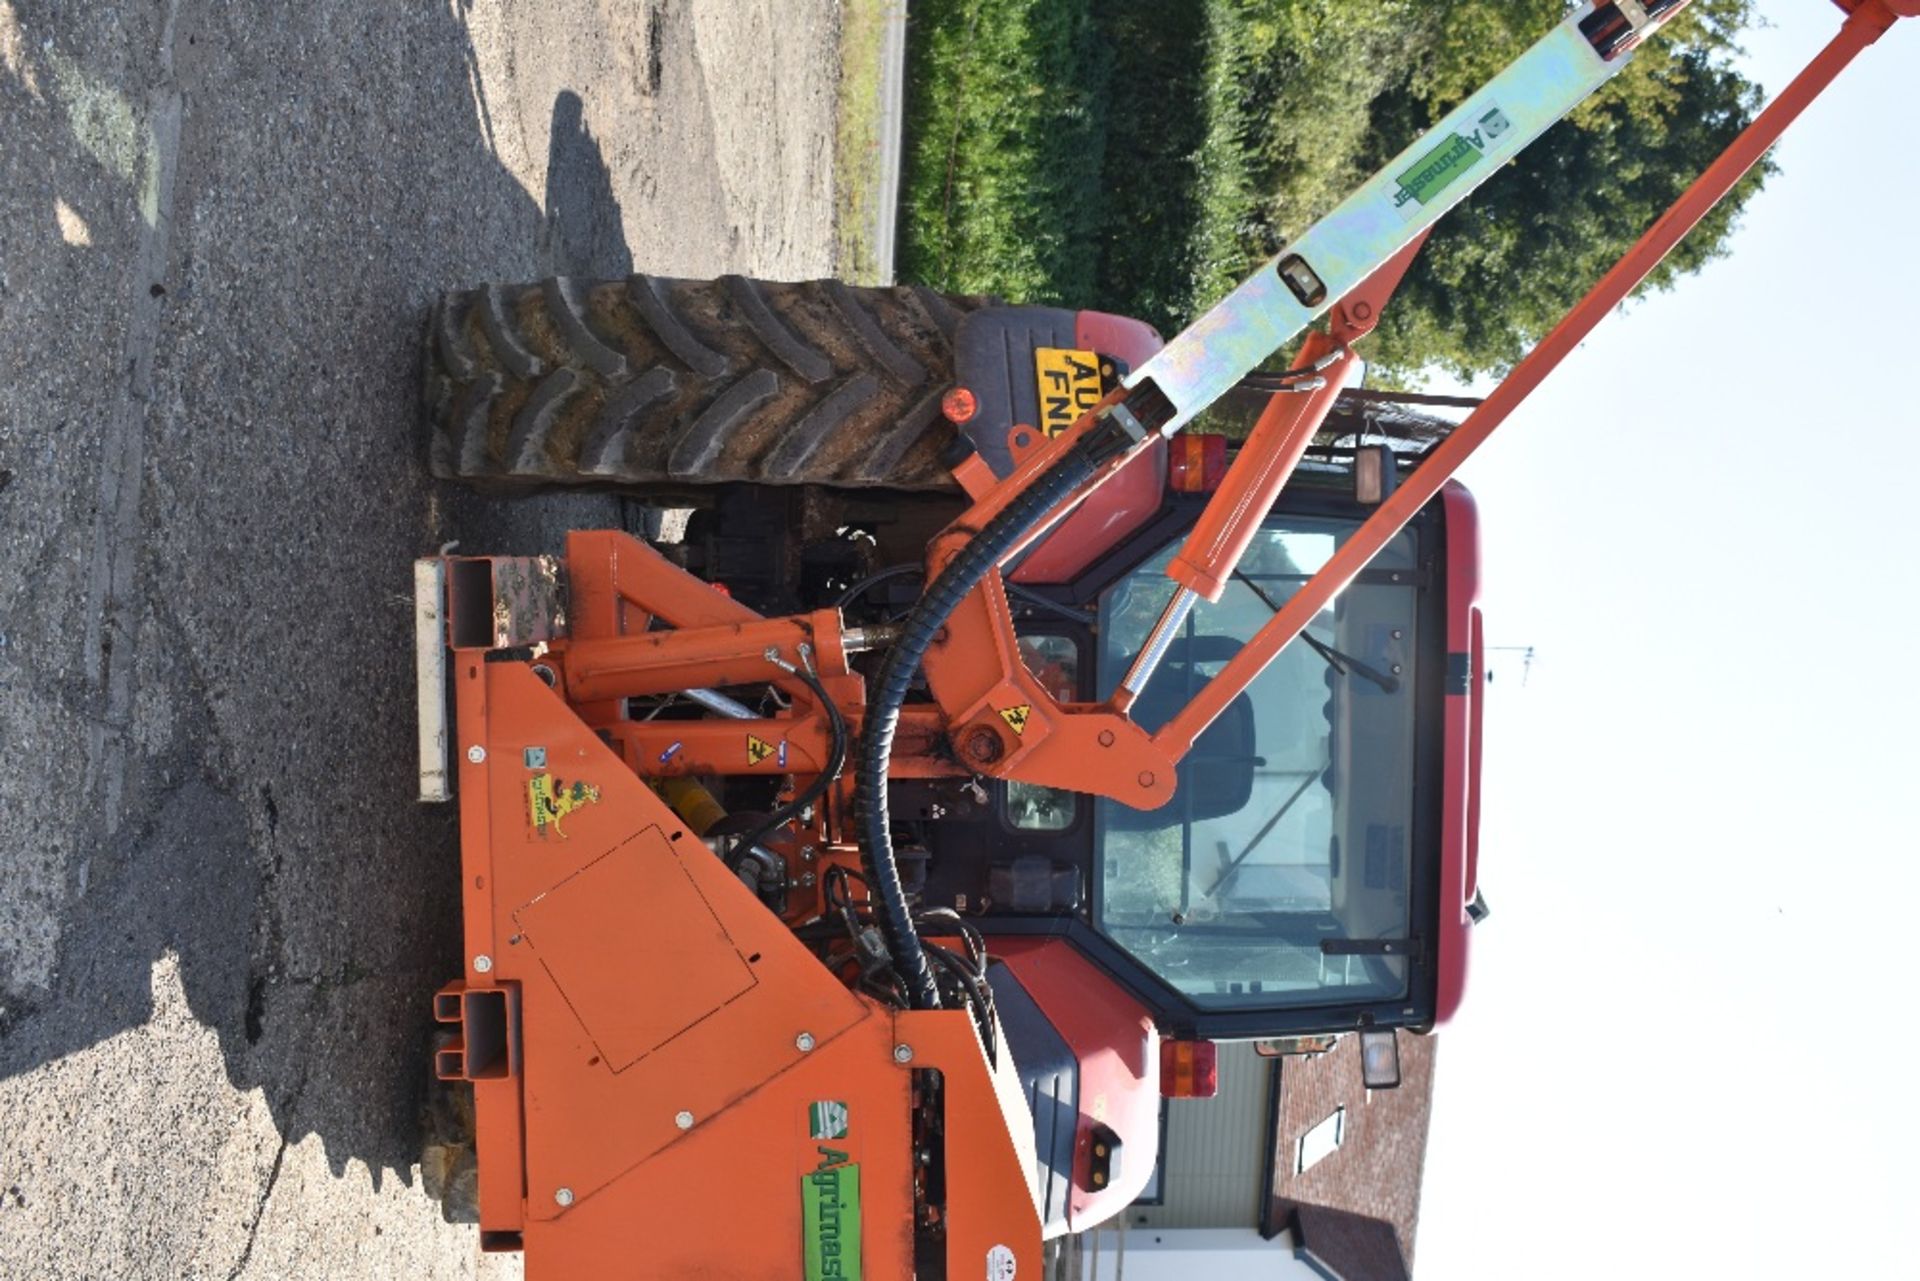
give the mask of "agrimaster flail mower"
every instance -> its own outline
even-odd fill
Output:
[[[1588,2],[1182,334],[1169,341],[1125,318],[897,289],[651,277],[484,288],[443,298],[429,327],[425,390],[437,473],[489,487],[626,486],[694,513],[672,539],[576,531],[558,557],[439,556],[416,565],[422,799],[459,800],[465,969],[435,997],[438,1077],[471,1092],[482,1248],[523,1251],[532,1281],[594,1277],[1012,1278],[1039,1274],[1043,1240],[1099,1225],[1138,1194],[1155,1164],[1160,1098],[1210,1093],[1216,1041],[1358,1034],[1370,1084],[1394,1083],[1396,1034],[1430,1031],[1461,1002],[1471,928],[1483,915],[1476,856],[1482,658],[1474,506],[1453,471],[1729,189],[1840,70],[1920,0],[1842,0],[1842,32],[1484,403],[1453,424],[1423,401],[1352,390],[1357,351],[1434,222],[1621,68],[1685,0]],[[1263,361],[1305,333],[1286,372],[1259,373]]]

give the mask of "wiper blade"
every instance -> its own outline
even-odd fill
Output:
[[[1387,693],[1396,693],[1401,685],[1397,677],[1381,672],[1362,661],[1335,648],[1303,629],[1298,638],[1310,646],[1340,675],[1358,675],[1374,684]],[[1231,576],[1245,585],[1276,615],[1281,607],[1267,593],[1241,571],[1236,569]]]
[[[1316,638],[1303,630],[1299,637],[1316,651],[1335,671],[1344,676],[1350,674],[1358,675],[1370,681],[1387,693],[1397,692],[1400,685],[1398,678],[1384,673]]]
[[[1202,898],[1211,899],[1234,874],[1254,850],[1279,823],[1320,775],[1318,770],[1306,772],[1299,785],[1246,844],[1238,856],[1232,859],[1203,894]]]

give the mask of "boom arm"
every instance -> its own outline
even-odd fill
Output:
[[[1428,227],[1496,167],[1625,64],[1633,42],[1672,17],[1682,5],[1620,3],[1583,5],[1483,90],[1059,436],[1014,449],[1016,467],[1002,482],[984,487],[978,466],[958,466],[977,501],[929,547],[929,588],[895,637],[853,638],[833,612],[753,624],[700,605],[670,633],[628,631],[615,608],[590,644],[581,629],[554,662],[564,687],[611,709],[635,691],[769,679],[787,686],[797,707],[780,725],[731,721],[750,746],[741,766],[720,766],[722,733],[645,744],[644,727],[612,727],[645,776],[684,772],[701,762],[725,772],[831,773],[825,698],[858,730],[859,839],[883,933],[920,1005],[933,1003],[892,854],[887,792],[897,753],[902,773],[970,772],[1104,796],[1147,810],[1167,803],[1176,785],[1175,765],[1209,724],[1438,489],[1468,455],[1777,139],[1792,118],[1866,45],[1920,7],[1920,0],[1841,0],[1849,18],[1839,36],[1466,423],[1462,424],[1190,704],[1150,737],[1126,712],[1165,648],[1150,643],[1108,704],[1059,705],[1022,665],[999,568],[1159,435],[1169,435],[1318,315],[1334,312],[1329,331],[1311,337],[1296,362],[1296,388],[1321,375],[1329,384],[1310,394],[1277,396],[1169,572],[1180,586],[1154,634],[1168,638],[1197,599],[1217,596],[1326,413],[1352,360],[1351,344],[1367,332]],[[866,706],[845,658],[854,640],[891,642]],[[818,668],[824,694],[793,685],[793,658]],[[902,706],[923,662],[934,705]],[[795,762],[750,749],[791,738]],[[674,598],[707,600],[704,586],[675,583]],[[629,556],[606,559],[622,578],[639,569]]]
[[[1333,304],[1323,300],[1315,311],[1275,284],[1298,257],[1322,280],[1343,286],[1328,337],[1310,340],[1309,355],[1331,360],[1330,373],[1340,374],[1346,346],[1367,332],[1432,223],[1494,170],[1473,164],[1396,240],[1382,215],[1424,168],[1406,162],[1439,154],[1434,140],[1455,131],[1482,104],[1524,101],[1539,110],[1554,101],[1564,115],[1625,64],[1625,53],[1607,63],[1589,37],[1614,30],[1615,5],[1585,5],[1307,234],[1169,344],[1068,432],[1038,448],[935,544],[929,568],[938,568],[1021,489],[1110,416],[1140,422],[1155,412],[1171,415],[1144,426],[1171,435],[1268,354],[1257,342],[1284,342]],[[1920,14],[1920,0],[1835,0],[1849,15],[1840,33],[1508,377],[1489,399],[1452,433],[1340,551],[1191,703],[1156,733],[1142,759],[1155,765],[1178,760],[1199,735],[1440,487],[1491,433],[1751,168],[1847,64],[1901,18]],[[1170,636],[1199,598],[1215,599],[1238,563],[1247,532],[1261,519],[1299,460],[1292,446],[1311,437],[1332,398],[1301,406],[1288,431],[1270,431],[1265,416],[1168,572],[1180,586],[1150,636]],[[1029,725],[1088,715],[1119,720],[1151,676],[1159,650],[1150,641],[1106,707],[1068,709],[1037,703]],[[1030,777],[1005,758],[988,771],[1110,795],[1136,805],[1165,803],[1164,789],[1140,787],[1131,771],[1105,771],[1093,785],[1063,781],[1044,768]],[[1328,252],[1327,226],[1345,225],[1380,254],[1373,276],[1354,280],[1350,254]],[[948,697],[941,687],[942,655],[929,654],[928,671],[939,701],[958,722],[979,709],[977,698]],[[1543,68],[1568,61],[1571,39],[1587,64],[1556,94],[1542,82]],[[1682,5],[1651,6],[1643,35],[1672,18]],[[1050,516],[1050,524],[1112,472],[1109,468]],[[1100,732],[1125,737],[1125,731],[1107,722]],[[975,636],[954,648],[980,649]]]
[[[1207,584],[1181,583],[1107,708],[1061,709],[1018,668],[998,567],[1113,474],[1154,435],[1171,436],[1275,350],[1383,266],[1512,155],[1622,69],[1633,47],[1686,4],[1619,0],[1581,8],[1284,252],[1184,332],[1066,432],[1036,452],[937,540],[929,554],[929,587],[882,666],[861,747],[857,796],[862,815],[861,845],[881,926],[916,1009],[939,1004],[893,859],[886,781],[893,736],[913,674],[927,659],[929,681],[942,709],[961,718],[956,742],[983,772],[1057,785],[1064,781],[1039,750],[1051,726],[1080,724],[1047,754],[1083,789],[1157,806],[1172,794],[1164,764],[1180,759],[1197,737],[1439,488],[1474,448],[1759,158],[1796,114],[1863,48],[1920,4],[1920,0],[1839,0],[1850,15],[1841,35],[1473,416],[1451,436],[1187,707],[1146,742],[1126,713]],[[984,687],[943,681],[934,646],[996,656],[999,680]],[[1223,584],[1245,548],[1229,540],[1205,577]],[[1267,472],[1259,488],[1270,496],[1283,486],[1297,457]],[[1241,482],[1217,495],[1212,506],[1248,500],[1254,486]],[[972,606],[967,618],[986,627],[964,635],[947,624]],[[1024,700],[997,710],[991,699],[1004,690]],[[1090,760],[1059,749],[1099,743]],[[993,724],[996,710],[1012,734]]]
[[[1219,597],[1257,528],[1326,416],[1354,362],[1349,346],[1367,333],[1432,226],[1501,166],[1628,64],[1638,43],[1681,12],[1687,0],[1652,3],[1588,3],[1580,6],[1530,49],[1153,357],[1062,435],[1037,447],[930,548],[929,581],[937,580],[963,552],[978,560],[977,535],[1005,521],[1005,512],[1068,460],[1095,450],[1091,479],[1070,486],[1071,496],[997,549],[996,562],[948,598],[934,627],[950,638],[927,646],[925,665],[936,699],[953,720],[957,756],[984,772],[1108,796],[1145,809],[1162,805],[1172,796],[1173,765],[1193,739],[1162,734],[1150,742],[1126,716],[1197,601]],[[1295,372],[1322,375],[1326,384],[1303,398],[1275,398],[1169,572],[1179,586],[1107,707],[1063,710],[1024,677],[996,569],[1111,475],[1153,435],[1170,436],[1329,309],[1335,314],[1328,333],[1308,338]],[[1196,735],[1264,667],[1271,654],[1257,664],[1243,664],[1191,730]],[[1000,722],[1016,706],[1032,709],[1017,733]],[[862,755],[876,769],[885,765],[874,747]]]
[[[1477,408],[1433,452],[1196,697],[1154,736],[1155,743],[1177,759],[1232,701],[1430,499],[1491,434],[1755,165],[1803,111],[1861,51],[1878,39],[1899,16],[1911,16],[1920,3],[1908,0],[1907,10],[1898,13],[1879,0],[1856,4],[1841,32],[1731,145]]]

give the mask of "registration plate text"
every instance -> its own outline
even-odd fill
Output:
[[[1103,392],[1099,358],[1094,352],[1042,347],[1035,350],[1035,361],[1040,420],[1037,426],[1049,437],[1058,436],[1100,401]]]

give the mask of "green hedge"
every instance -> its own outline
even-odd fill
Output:
[[[898,276],[940,288],[1119,311],[1176,331],[1554,22],[1561,0],[916,0],[911,12],[908,133]],[[1725,63],[1751,0],[1697,0],[1689,16],[1590,106],[1532,150],[1528,188],[1544,177],[1552,203],[1512,189],[1478,199],[1443,225],[1370,355],[1390,373],[1438,361],[1464,373],[1504,367],[1558,313],[1756,107],[1756,91]],[[1677,265],[1689,271],[1717,252],[1741,205],[1764,174],[1725,207]],[[1488,231],[1489,214],[1522,223]],[[1537,254],[1560,252],[1544,270]]]

